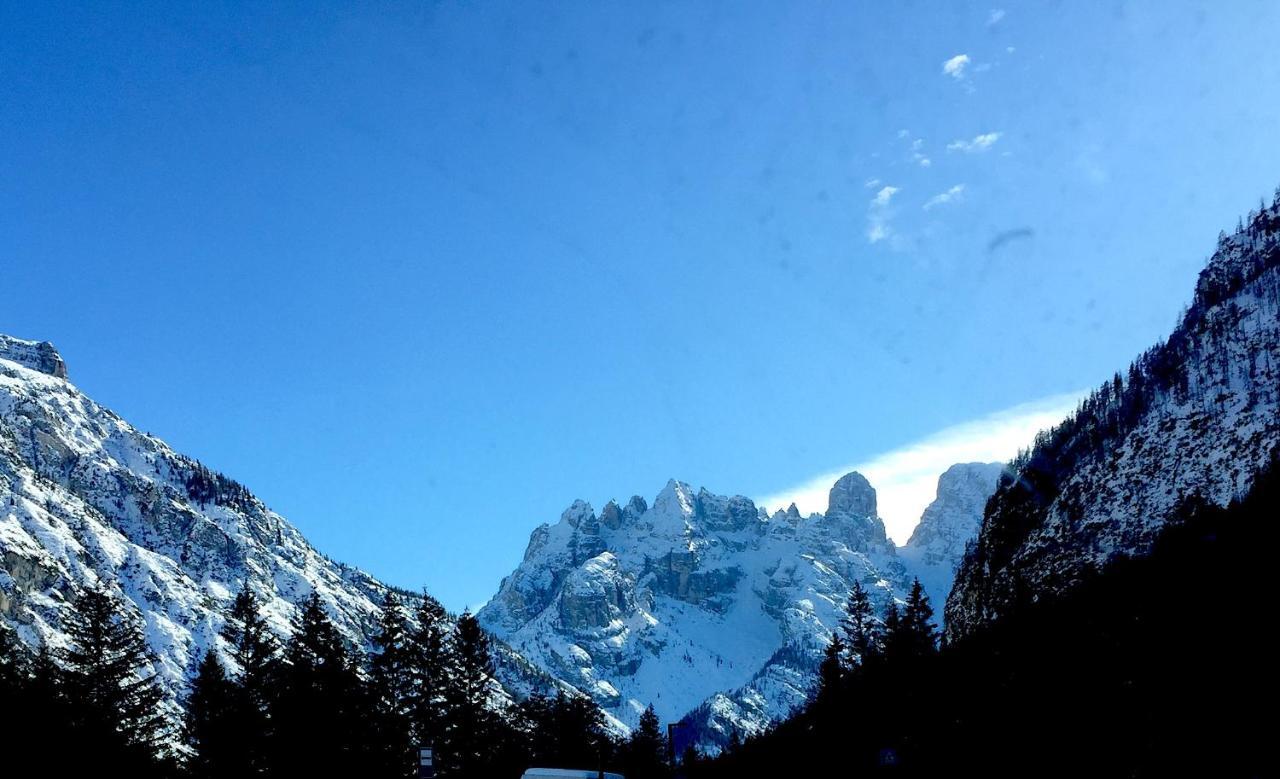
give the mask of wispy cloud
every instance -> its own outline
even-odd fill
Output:
[[[1045,398],[1017,406],[945,429],[920,440],[852,465],[825,473],[796,486],[757,499],[757,503],[773,511],[795,503],[803,514],[826,511],[829,488],[839,477],[852,470],[862,473],[877,491],[879,513],[890,536],[898,543],[905,543],[924,509],[935,498],[937,478],[951,465],[961,462],[1001,462],[1011,460],[1019,449],[1030,445],[1036,432],[1059,422],[1074,410],[1080,398],[1085,394],[1084,390]]]
[[[912,141],[911,150],[912,160],[922,167],[930,167],[932,163],[930,158],[923,152],[924,140],[921,138],[917,138]]]
[[[867,239],[869,243],[876,244],[892,236],[892,231],[889,224],[892,214],[889,208],[893,196],[900,190],[896,187],[887,185],[879,190],[870,202],[868,209]]]
[[[991,132],[976,136],[971,140],[957,140],[947,145],[947,151],[957,151],[965,153],[973,153],[984,152],[991,148],[1001,137],[1003,133],[997,132]]]
[[[992,27],[1000,23],[1006,17],[1006,12],[1002,9],[993,9],[989,12],[986,24],[988,27]]]
[[[965,54],[958,54],[945,61],[942,66],[942,72],[946,75],[951,77],[959,81],[965,79],[967,67],[971,61],[969,55]]]
[[[928,211],[936,207],[962,201],[964,198],[965,186],[962,184],[957,184],[945,191],[930,198],[923,206],[924,211]]]
[[[885,186],[879,190],[871,202],[872,206],[881,207],[889,205],[892,198],[900,189],[893,186]]]

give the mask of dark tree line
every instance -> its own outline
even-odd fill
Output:
[[[139,625],[104,589],[90,588],[80,598],[64,625],[71,645],[55,649],[44,647],[32,657],[9,628],[0,622],[0,729],[15,761],[26,755],[46,763],[51,776],[100,773],[104,765],[137,777],[170,776],[177,770],[178,760],[172,748],[175,734],[164,706],[165,697],[152,670],[154,666]]]
[[[848,617],[823,666],[821,687],[811,704],[794,718],[689,772],[694,779],[745,776],[1094,776],[1153,777],[1186,776],[1254,777],[1272,774],[1270,705],[1271,641],[1264,636],[1272,602],[1276,517],[1280,515],[1280,464],[1274,458],[1245,498],[1225,509],[1188,499],[1147,557],[1119,559],[1063,596],[1032,602],[1028,600],[990,626],[938,649],[934,646],[927,601],[921,593],[865,630],[869,610],[859,587],[851,596]]]
[[[253,507],[258,501],[247,488],[230,478],[186,457],[180,457],[179,462],[185,469],[185,474],[181,474],[188,497],[201,505],[216,505],[234,508],[244,511]]]
[[[666,738],[651,707],[629,739],[619,740],[610,735],[603,712],[588,698],[561,690],[512,702],[494,681],[493,649],[489,638],[470,613],[452,621],[439,603],[427,596],[418,600],[412,618],[396,593],[387,593],[369,655],[346,643],[316,594],[300,605],[288,640],[280,642],[269,628],[253,591],[243,590],[235,599],[222,636],[231,661],[225,664],[213,650],[201,657],[191,685],[181,726],[174,727],[139,625],[128,609],[102,589],[82,594],[68,620],[69,648],[30,656],[12,633],[0,623],[0,730],[45,755],[62,773],[101,773],[103,765],[126,775],[210,779],[237,777],[356,776],[397,778],[416,776],[415,745],[432,745],[439,777],[517,776],[533,765],[621,771],[633,779],[668,777]]]

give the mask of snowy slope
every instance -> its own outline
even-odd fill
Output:
[[[219,632],[233,597],[246,581],[262,601],[271,626],[282,635],[288,630],[295,604],[317,590],[340,630],[355,645],[364,645],[373,628],[377,606],[387,588],[366,573],[328,559],[315,550],[296,529],[240,485],[171,450],[163,441],[138,431],[110,411],[93,402],[68,381],[65,363],[51,345],[0,336],[0,614],[29,644],[63,645],[61,624],[69,603],[87,586],[101,581],[134,605],[145,622],[148,642],[159,661],[157,670],[174,699],[183,694],[188,673],[209,645],[225,650]],[[546,676],[504,648],[499,654],[500,680],[516,695],[547,683]]]
[[[1280,195],[1274,205],[1255,214],[1235,234],[1221,236],[1218,247],[1199,279],[1192,304],[1168,340],[1152,349],[1086,401],[1077,414],[1039,438],[1034,449],[1017,462],[1017,475],[1004,479],[991,504],[974,549],[963,561],[946,609],[949,635],[957,638],[1002,615],[1017,598],[1035,599],[1070,588],[1079,578],[1117,556],[1145,554],[1179,502],[1192,496],[1221,505],[1244,493],[1280,440]]]
[[[580,500],[564,512],[558,524],[541,526],[532,533],[525,558],[479,615],[481,623],[538,666],[585,691],[623,722],[634,724],[646,705],[653,704],[663,721],[676,721],[692,711],[704,744],[722,743],[735,728],[744,736],[778,720],[808,697],[814,673],[853,581],[863,582],[880,604],[905,592],[906,572],[876,513],[875,492],[862,476],[852,472],[832,487],[828,512],[803,517],[792,507],[769,516],[745,497],[724,497],[671,480],[651,505],[634,496],[624,506],[611,501],[598,513]]]

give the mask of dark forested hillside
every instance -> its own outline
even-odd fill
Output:
[[[623,771],[632,779],[661,779],[668,776],[665,734],[651,708],[629,739],[619,739],[607,729],[604,713],[588,698],[561,690],[553,698],[538,693],[517,704],[504,700],[495,681],[492,641],[469,613],[454,620],[430,597],[421,598],[412,620],[397,595],[386,596],[374,642],[377,651],[369,656],[345,643],[317,593],[302,605],[288,640],[280,644],[264,622],[262,604],[246,589],[237,596],[224,638],[231,647],[234,667],[225,666],[212,650],[202,657],[187,696],[185,722],[175,733],[157,705],[163,696],[138,621],[121,601],[100,587],[84,593],[69,613],[70,639],[67,647],[32,654],[10,629],[0,622],[0,735],[45,762],[40,775],[54,777],[111,774],[137,778],[224,779],[343,776],[394,779],[416,776],[416,744],[435,749],[437,776],[470,779],[516,777],[533,764]]]
[[[1061,593],[1117,556],[1144,555],[1182,501],[1194,495],[1221,506],[1248,489],[1251,479],[1280,440],[1280,192],[1272,204],[1249,214],[1231,235],[1224,234],[1198,280],[1192,302],[1171,334],[1083,400],[1077,412],[1054,428],[1038,435],[1031,448],[1017,458],[989,503],[978,539],[960,566],[946,607],[948,635],[955,638],[993,621],[1015,606],[1015,599]]]
[[[1271,558],[1280,506],[1280,465],[1273,458],[1245,499],[1222,509],[1193,498],[1183,502],[1147,557],[1121,559],[1086,579],[1068,595],[1033,604],[1022,602],[1001,620],[935,652],[845,665],[839,683],[829,683],[805,712],[768,734],[690,772],[695,777],[726,777],[775,770],[794,776],[801,770],[924,776],[963,775],[1004,776],[1261,776],[1269,762],[1270,643],[1265,637],[1273,590]]]

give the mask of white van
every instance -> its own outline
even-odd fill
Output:
[[[521,779],[602,779],[624,779],[623,775],[615,773],[603,772],[591,770],[558,769],[550,768],[530,768],[524,772]]]

